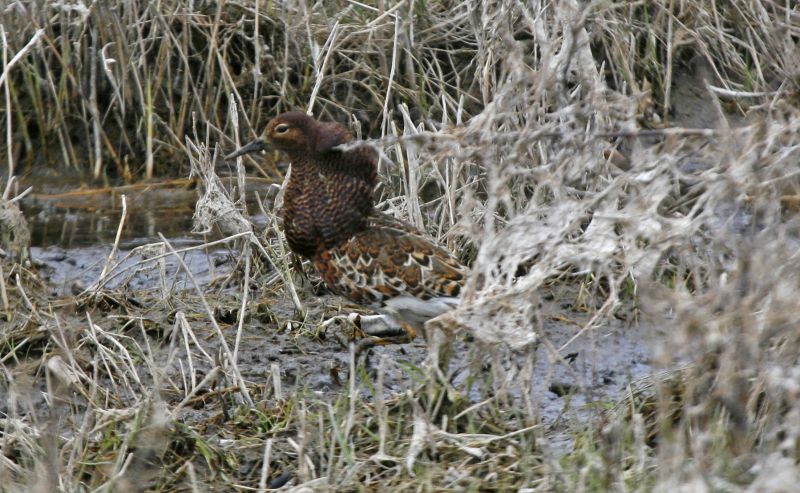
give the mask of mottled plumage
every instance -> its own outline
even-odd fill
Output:
[[[268,125],[264,137],[275,148],[286,152],[292,164],[291,174],[284,198],[283,218],[286,237],[292,251],[311,260],[324,281],[335,292],[355,302],[389,314],[419,330],[425,321],[442,313],[456,304],[467,270],[446,250],[436,245],[416,228],[393,217],[375,210],[373,192],[377,178],[377,153],[369,146],[358,146],[343,152],[335,147],[352,140],[350,133],[338,123],[320,123],[300,111],[278,115]],[[233,155],[238,155],[263,147],[263,141],[250,144]]]
[[[466,275],[465,268],[447,251],[433,243],[412,226],[386,214],[375,212],[369,217],[368,226],[338,246],[318,252],[312,259],[314,266],[332,290],[360,304],[377,309],[388,309],[418,330],[425,321],[444,312],[456,303]],[[391,303],[404,297],[416,298],[424,303]]]

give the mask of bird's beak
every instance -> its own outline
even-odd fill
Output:
[[[259,138],[254,140],[230,154],[224,157],[227,160],[231,160],[243,155],[246,154],[267,149],[267,145],[265,141]]]

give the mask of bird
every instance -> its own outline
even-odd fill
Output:
[[[425,322],[456,307],[467,276],[467,269],[454,255],[411,224],[376,209],[374,191],[377,184],[378,153],[369,145],[348,145],[345,150],[338,146],[353,142],[353,137],[347,128],[336,122],[321,122],[300,110],[279,114],[269,122],[261,138],[254,140],[226,157],[231,159],[250,152],[271,148],[285,153],[291,163],[291,171],[285,191],[282,211],[284,232],[290,250],[310,262],[331,291],[359,305],[377,312],[377,316],[356,318],[357,325],[365,329],[367,321],[376,322],[365,332],[380,341],[394,342],[392,337],[377,337],[398,329],[402,343],[412,340],[424,329]]]

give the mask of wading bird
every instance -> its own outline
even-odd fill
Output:
[[[456,306],[466,275],[466,268],[447,250],[437,245],[423,233],[409,224],[374,208],[374,190],[377,180],[377,152],[366,144],[343,150],[337,147],[353,140],[352,135],[344,126],[334,122],[320,122],[302,112],[289,112],[277,116],[268,123],[263,139],[257,139],[229,155],[231,159],[250,152],[273,148],[286,153],[291,163],[291,172],[284,196],[283,225],[288,245],[293,252],[310,260],[328,287],[337,294],[379,313],[380,323],[388,330],[381,334],[367,327],[367,317],[358,317],[357,324],[369,335],[400,334],[401,340],[413,340],[426,321]]]

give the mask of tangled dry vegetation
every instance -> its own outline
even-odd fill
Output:
[[[284,486],[295,491],[794,491],[800,482],[800,276],[800,8],[791,1],[461,2],[422,2],[93,2],[11,2],[2,7],[4,141],[0,150],[10,163],[5,199],[11,199],[15,168],[53,165],[85,169],[100,178],[132,180],[157,174],[188,172],[189,161],[208,164],[220,150],[253,136],[276,112],[302,106],[324,119],[345,121],[384,152],[382,207],[419,224],[470,263],[472,271],[462,306],[435,323],[453,338],[468,337],[470,390],[439,387],[422,366],[408,370],[423,382],[398,395],[382,392],[386,358],[370,376],[351,358],[343,392],[333,398],[285,392],[276,365],[258,383],[240,374],[237,357],[243,327],[258,317],[247,298],[252,276],[296,305],[287,327],[309,338],[321,320],[309,316],[314,296],[295,278],[274,221],[265,236],[246,243],[275,268],[264,275],[247,261],[237,295],[200,286],[188,293],[136,293],[139,305],[163,307],[162,323],[138,316],[127,295],[99,289],[72,300],[53,299],[31,269],[9,257],[2,262],[2,332],[0,336],[0,488],[4,491],[257,491]],[[534,355],[563,358],[542,327],[548,299],[562,300],[589,315],[574,337],[589,337],[615,318],[628,321],[632,330],[651,330],[654,365],[665,371],[633,387],[629,396],[569,430],[575,445],[560,452],[548,446],[549,432],[530,395]],[[223,333],[210,302],[233,309],[231,332]],[[280,180],[279,168],[266,165],[257,172]]]

